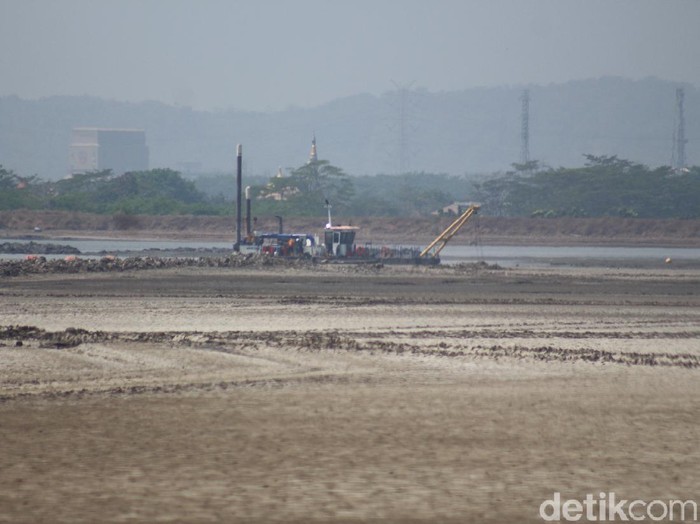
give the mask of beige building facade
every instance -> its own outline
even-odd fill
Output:
[[[71,175],[100,170],[110,169],[117,175],[130,171],[138,171],[149,170],[149,154],[144,130],[134,129],[75,128],[72,132],[69,163]]]

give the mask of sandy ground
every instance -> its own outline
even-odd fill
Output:
[[[555,493],[581,500],[589,493],[615,492],[619,499],[700,499],[700,270],[688,269],[639,270],[621,269],[475,270],[448,268],[341,268],[177,269],[103,274],[41,275],[0,279],[0,522],[541,522],[539,504]]]

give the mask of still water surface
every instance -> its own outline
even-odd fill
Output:
[[[637,260],[651,262],[663,262],[668,256],[674,260],[700,260],[700,248],[629,247],[599,246],[558,247],[546,246],[466,246],[452,245],[445,248],[440,255],[443,263],[449,264],[484,261],[506,267],[528,266],[566,265],[576,262],[599,260],[612,261]],[[157,250],[166,251],[180,248],[199,249],[232,249],[232,244],[228,242],[157,241],[101,239],[97,240],[36,240],[37,243],[49,243],[70,245],[80,250],[83,254],[131,252],[146,250]],[[0,255],[1,259],[24,259],[25,255]],[[28,242],[20,239],[4,239],[0,242]],[[65,255],[53,255],[46,258],[63,258]],[[190,256],[198,256],[195,251]],[[188,256],[188,252],[181,255]]]

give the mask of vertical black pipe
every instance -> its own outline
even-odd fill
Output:
[[[252,236],[251,221],[251,205],[250,190],[250,186],[246,186],[245,190],[246,206],[246,237],[249,238]]]
[[[278,232],[279,234],[283,234],[283,217],[281,216],[277,216],[277,215],[274,217],[278,219]]]
[[[236,215],[237,219],[236,226],[236,242],[234,246],[234,252],[240,252],[241,236],[242,212],[242,145],[238,143],[237,148],[237,196]]]

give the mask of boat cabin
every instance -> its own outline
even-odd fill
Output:
[[[327,253],[332,256],[341,257],[351,256],[354,252],[354,246],[355,236],[359,228],[352,226],[329,226],[324,231],[324,243]]]

